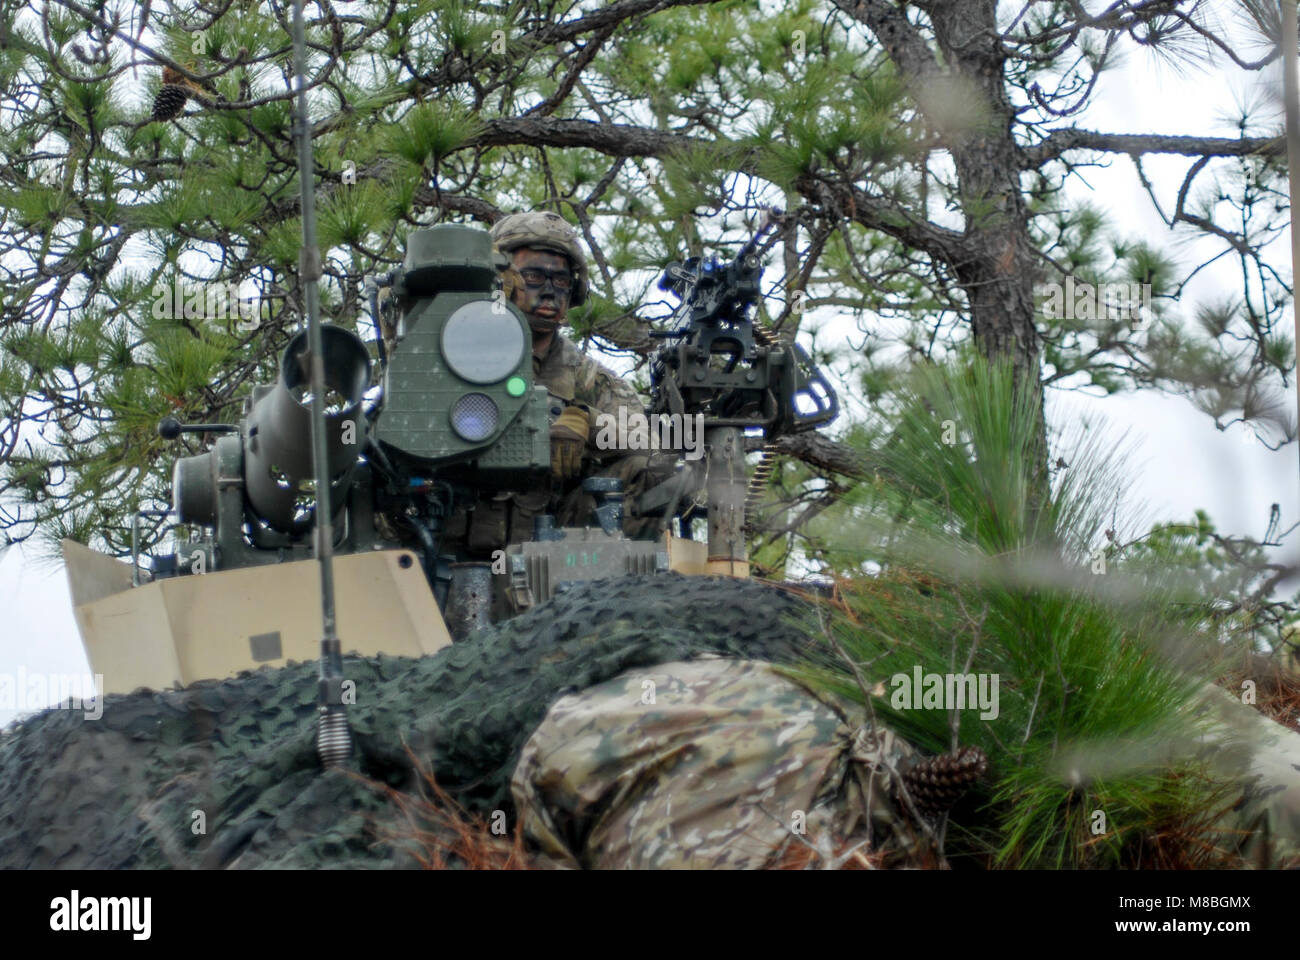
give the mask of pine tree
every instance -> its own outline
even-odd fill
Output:
[[[759,202],[779,202],[791,214],[770,245],[764,318],[785,335],[814,337],[823,324],[849,316],[872,334],[849,364],[850,390],[883,410],[907,365],[940,357],[971,341],[985,357],[1011,357],[1022,389],[1041,400],[1042,384],[1072,378],[1111,390],[1157,386],[1192,391],[1214,416],[1267,417],[1294,351],[1279,321],[1289,293],[1265,268],[1262,247],[1286,218],[1276,133],[1243,116],[1239,136],[1163,136],[1090,130],[1074,120],[1094,75],[1136,44],[1180,58],[1198,43],[1216,57],[1233,53],[1190,0],[1125,6],[1092,17],[1070,2],[1019,7],[961,2],[619,0],[560,9],[528,0],[491,5],[458,0],[420,0],[395,7],[307,8],[326,320],[356,326],[364,277],[399,264],[408,231],[444,219],[487,224],[515,208],[556,209],[581,229],[592,250],[593,297],[573,317],[576,331],[640,360],[652,346],[644,320],[663,315],[653,285],[667,261],[741,243]],[[252,383],[272,377],[274,360],[299,321],[297,192],[285,23],[266,6],[239,0],[210,18],[123,0],[42,0],[0,12],[0,205],[4,300],[0,321],[0,528],[8,539],[73,537],[125,552],[133,507],[166,504],[171,460],[201,444],[164,445],[153,429],[164,415],[192,422],[233,420]],[[1203,315],[1198,333],[1158,315],[1183,278],[1154,243],[1116,236],[1093,210],[1057,210],[1060,185],[1092,157],[1173,155],[1193,161],[1171,228],[1217,237],[1252,277],[1249,296]],[[1046,317],[1034,289],[1068,274],[1082,282],[1150,283],[1155,314],[1138,329],[1126,320]],[[778,443],[805,504],[823,505],[866,467],[852,446],[808,434]],[[208,309],[207,294],[218,288],[257,298],[256,321]],[[1036,497],[1046,495],[1046,439],[1039,437]],[[794,516],[768,511],[775,530]],[[156,86],[161,70],[184,82]]]

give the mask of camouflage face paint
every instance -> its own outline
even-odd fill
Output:
[[[520,284],[512,291],[512,300],[526,316],[532,329],[538,333],[551,333],[564,324],[571,292],[557,290],[549,277],[539,289]],[[533,268],[553,273],[569,270],[567,257],[550,251],[521,248],[514,251],[511,264],[516,271]]]

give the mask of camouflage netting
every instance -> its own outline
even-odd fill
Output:
[[[51,710],[8,731],[0,744],[0,868],[33,868],[390,866],[411,864],[406,854],[375,837],[387,825],[397,829],[395,806],[374,781],[405,790],[416,788],[405,744],[470,811],[504,810],[514,823],[508,784],[523,743],[557,699],[636,668],[692,658],[707,653],[787,663],[810,643],[796,619],[802,605],[787,593],[749,581],[667,575],[586,584],[509,623],[484,631],[429,658],[346,659],[345,676],[356,683],[356,704],[349,709],[363,776],[322,772],[314,753],[316,663],[245,673],[232,680],[196,684],[183,690],[106,697],[102,719],[89,721],[80,710]],[[201,811],[206,832],[196,831]]]

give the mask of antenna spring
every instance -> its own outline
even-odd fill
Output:
[[[352,741],[347,717],[342,707],[321,707],[319,715],[316,743],[318,757],[327,769],[336,767],[346,762],[352,754]]]

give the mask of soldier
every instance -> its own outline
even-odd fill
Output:
[[[584,304],[589,290],[589,269],[575,230],[555,212],[529,212],[507,215],[494,225],[490,234],[497,250],[511,258],[503,274],[503,294],[523,312],[532,330],[534,376],[551,394],[551,484],[537,490],[499,495],[456,513],[447,525],[446,537],[476,557],[531,536],[533,518],[544,512],[555,513],[559,526],[587,525],[595,500],[581,489],[581,480],[588,476],[613,476],[623,480],[625,492],[636,492],[649,460],[644,456],[621,456],[619,449],[601,449],[597,442],[600,414],[610,414],[619,423],[619,409],[624,406],[628,415],[645,411],[630,383],[582,352],[560,332],[570,307]],[[624,528],[630,533],[644,532],[650,526],[629,516]]]

